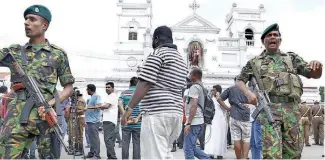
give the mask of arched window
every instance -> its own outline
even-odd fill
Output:
[[[129,24],[129,29],[128,40],[137,40],[138,35],[137,32],[139,23],[137,22],[133,19]]]
[[[253,29],[247,28],[245,31],[246,45],[249,46],[254,46],[254,34],[252,30]]]
[[[127,39],[132,40],[137,40],[137,32],[129,32],[129,38]]]

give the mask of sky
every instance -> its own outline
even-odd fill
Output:
[[[109,57],[113,54],[114,44],[117,40],[117,0],[97,0],[93,1],[87,0],[4,0],[0,2],[1,9],[0,10],[1,23],[0,28],[0,47],[5,47],[15,43],[24,44],[28,40],[25,36],[23,21],[24,23],[23,12],[29,6],[35,4],[42,4],[48,7],[52,13],[52,21],[46,35],[50,42],[63,48],[67,51],[72,69],[80,67],[86,63],[92,63],[94,68],[100,67],[99,61],[104,62],[108,62],[108,60],[91,59],[76,55],[90,55],[98,57]],[[325,59],[323,55],[324,53],[325,21],[325,0],[224,0],[196,0],[200,7],[196,12],[222,30],[221,34],[225,32],[225,17],[232,7],[232,3],[237,3],[237,8],[258,8],[260,4],[263,4],[266,10],[266,25],[274,23],[279,23],[283,41],[280,49],[296,52],[307,61],[318,60],[324,63]],[[151,0],[153,5],[153,28],[162,25],[170,26],[175,24],[191,14],[192,10],[188,7],[194,0]],[[319,80],[307,81],[308,83],[319,84],[324,84],[325,76]],[[102,68],[95,72],[96,76],[100,77],[105,68]],[[146,2],[146,0],[123,0],[134,2]],[[80,75],[79,72],[74,74]]]

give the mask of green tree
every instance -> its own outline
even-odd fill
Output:
[[[321,102],[324,102],[324,86],[321,86],[319,89],[319,93],[321,97]]]

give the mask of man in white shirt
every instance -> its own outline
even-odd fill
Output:
[[[102,104],[101,108],[103,111],[103,123],[104,139],[107,151],[107,159],[117,159],[116,156],[114,148],[115,147],[116,133],[117,120],[118,112],[118,98],[116,94],[115,92],[114,94],[114,83],[112,82],[107,82],[106,85],[106,92],[108,96],[104,98],[103,105]]]

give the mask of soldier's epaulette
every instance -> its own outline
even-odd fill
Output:
[[[9,46],[9,49],[14,50],[20,50],[21,46],[22,45],[17,44],[13,44]]]
[[[293,52],[290,51],[285,53],[287,54],[293,58],[297,57],[297,54]]]
[[[53,44],[50,44],[52,48],[53,47],[55,49],[59,50],[64,54],[66,54],[66,52],[61,48]]]

